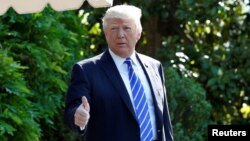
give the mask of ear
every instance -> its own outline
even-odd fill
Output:
[[[138,32],[137,35],[137,39],[136,37],[137,41],[139,40],[141,36],[141,32]]]

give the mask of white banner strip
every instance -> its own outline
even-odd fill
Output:
[[[0,15],[2,15],[11,7],[19,14],[25,14],[32,13],[41,12],[48,3],[54,10],[58,11],[75,10],[80,8],[84,2],[86,0],[32,0],[32,2],[29,0],[0,0]],[[109,7],[112,6],[113,2],[113,0],[87,0],[90,5],[95,8],[105,7]]]

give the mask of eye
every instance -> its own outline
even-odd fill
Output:
[[[129,31],[131,30],[131,27],[127,26],[126,27],[125,25],[124,30]]]
[[[115,31],[119,28],[115,27],[112,27],[110,29],[113,31]]]

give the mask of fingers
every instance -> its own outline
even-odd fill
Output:
[[[82,103],[77,109],[74,116],[74,121],[77,126],[81,127],[85,127],[87,124],[89,120],[90,116],[89,111],[90,111],[90,107],[87,99],[84,95],[82,98]]]
[[[80,127],[85,127],[87,125],[89,118],[90,117],[86,116],[84,117],[78,114],[75,114],[75,125],[76,125]]]

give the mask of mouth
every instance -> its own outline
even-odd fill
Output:
[[[117,45],[121,46],[126,45],[126,43],[117,43]]]
[[[125,45],[127,43],[124,43],[120,42],[122,43],[117,43],[117,45]]]

